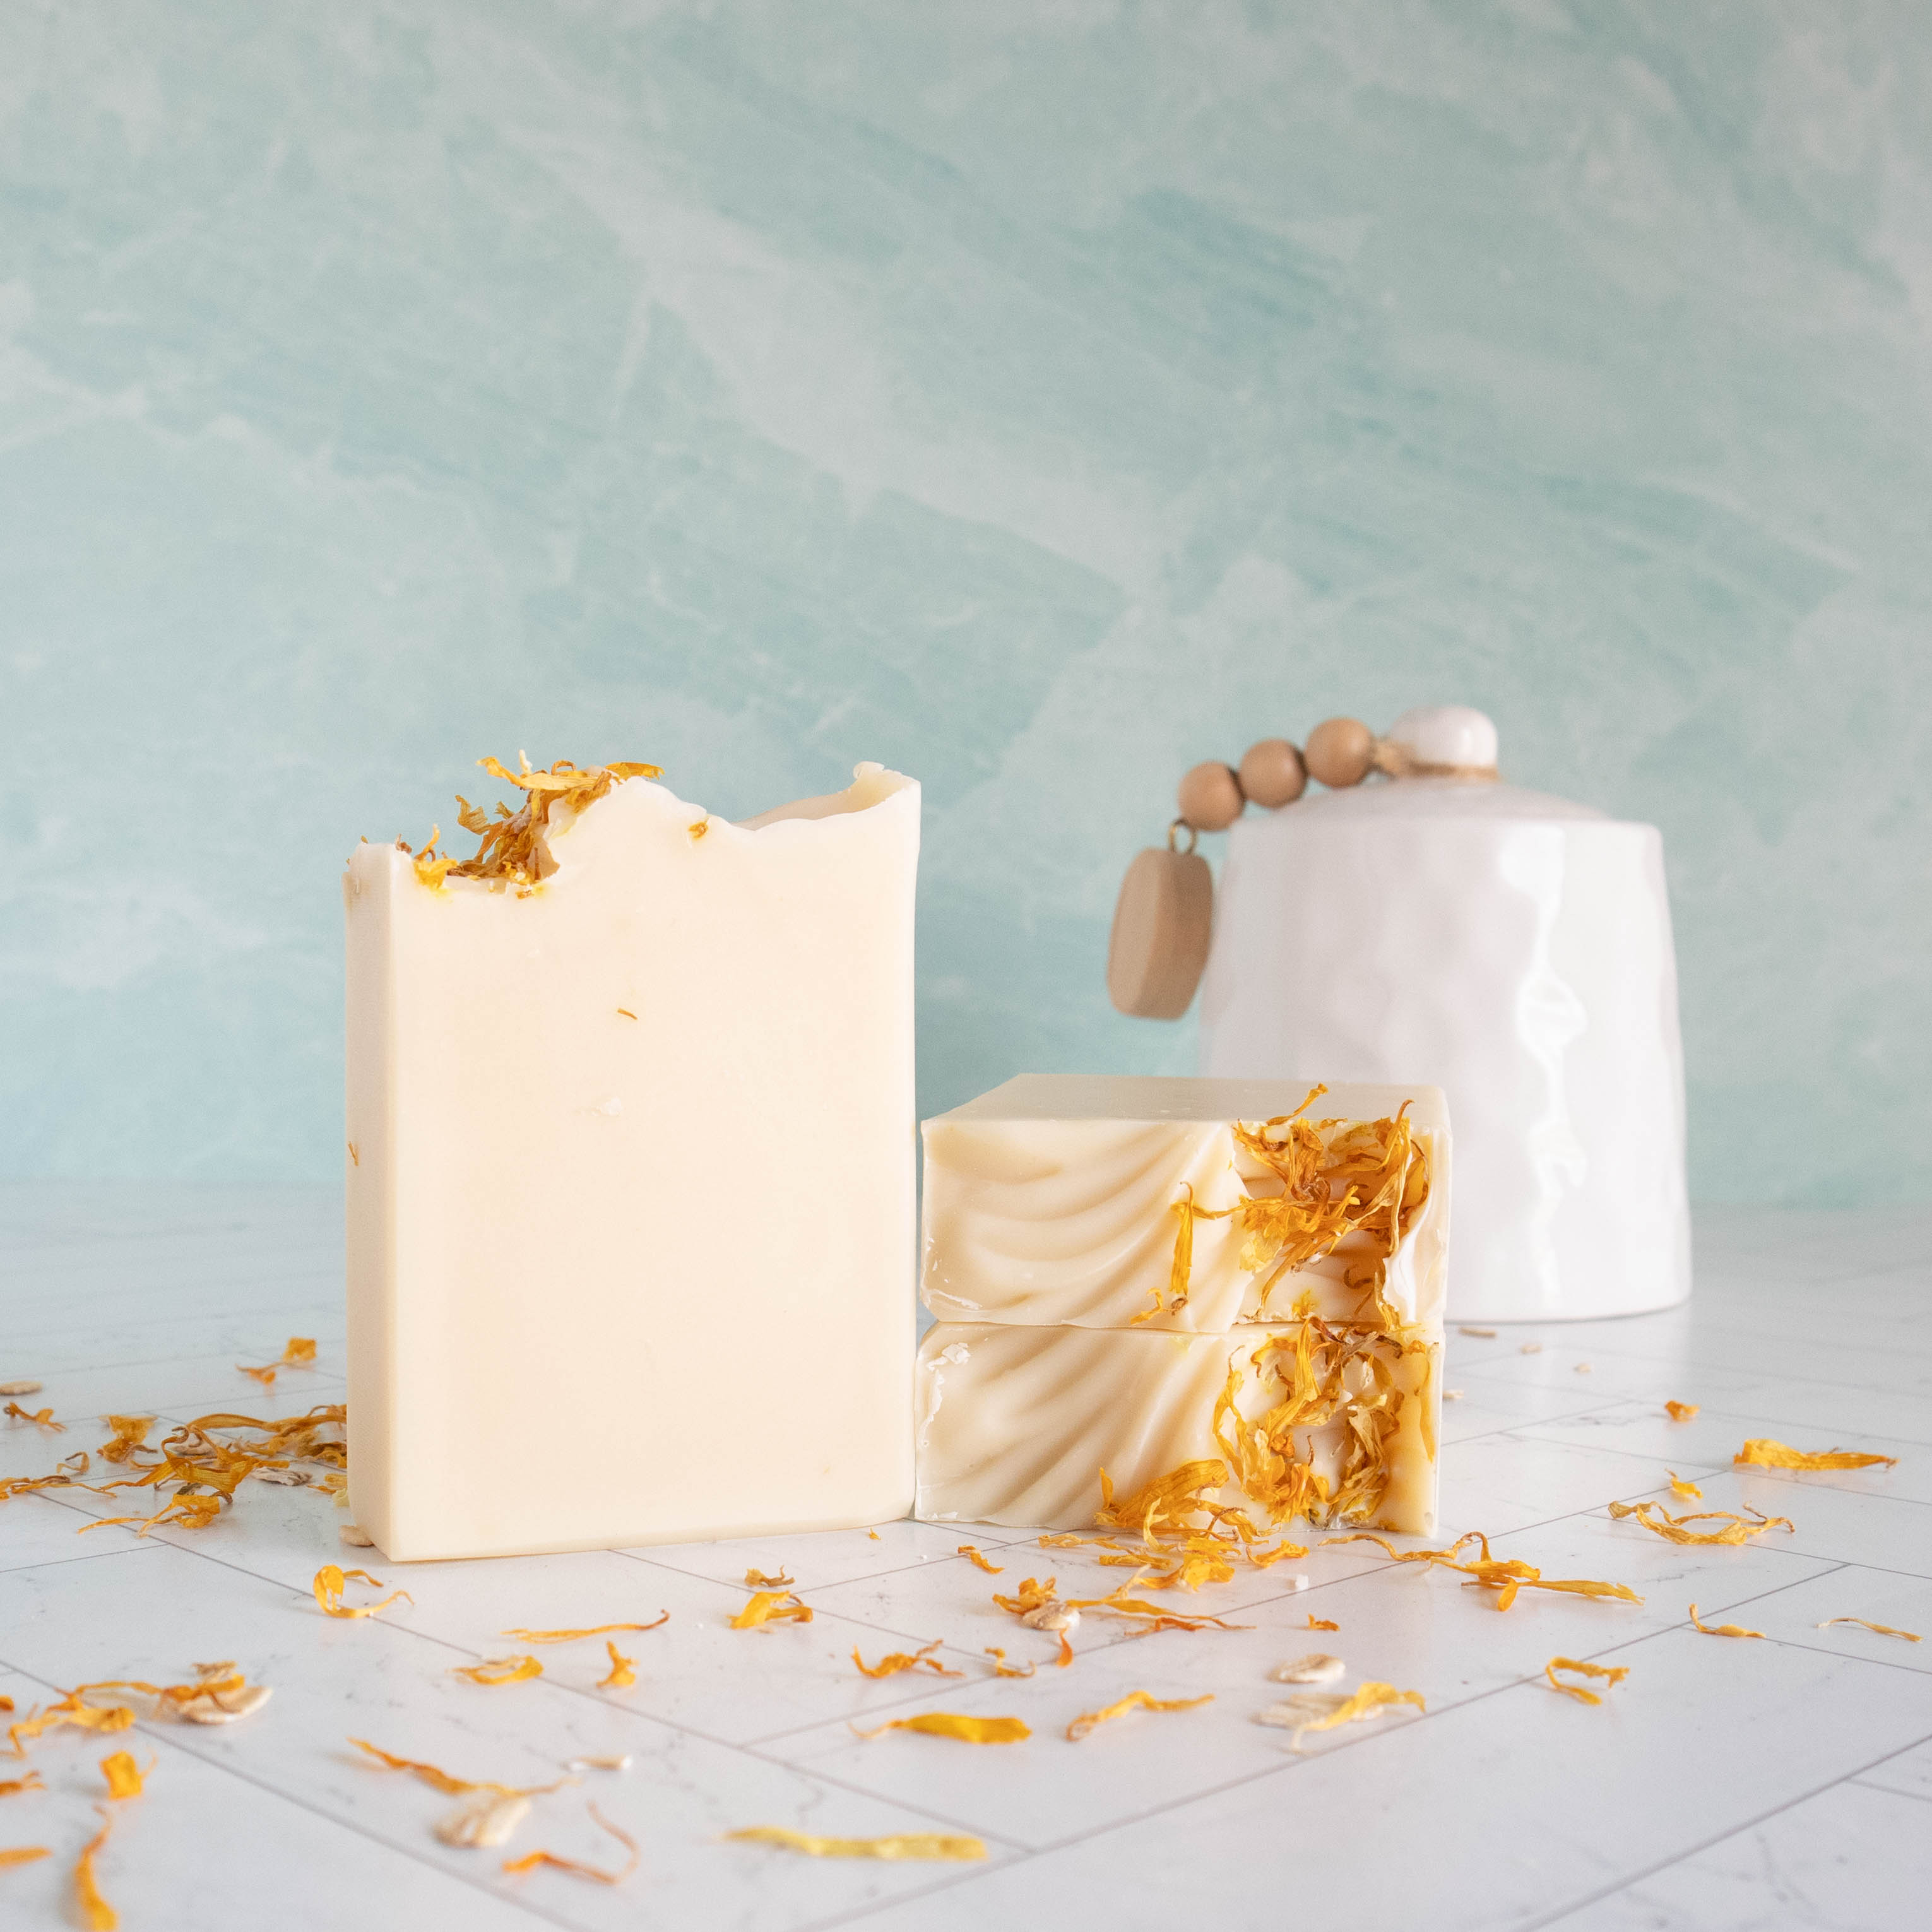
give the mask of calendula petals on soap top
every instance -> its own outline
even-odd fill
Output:
[[[970,1836],[933,1834],[902,1834],[872,1838],[836,1838],[807,1834],[782,1827],[759,1826],[739,1829],[724,1834],[727,1840],[765,1844],[811,1857],[898,1861],[969,1862],[982,1859],[987,1856],[983,1840]]]
[[[868,1742],[896,1730],[946,1738],[976,1744],[996,1744],[1022,1742],[1031,1735],[1024,1720],[1012,1717],[980,1718],[954,1713],[926,1712],[894,1720],[868,1731],[852,1726],[858,1737]]]
[[[1822,1451],[1802,1452],[1774,1438],[1752,1438],[1746,1441],[1734,1457],[1734,1464],[1801,1471],[1845,1470],[1876,1466],[1895,1466],[1898,1459],[1895,1456],[1832,1449]]]
[[[1096,1728],[1137,1709],[1171,1712],[1195,1708],[1214,1700],[1212,1694],[1189,1700],[1162,1700],[1142,1690],[1136,1690],[1103,1708],[1079,1714],[1068,1724],[1065,1734],[1069,1742],[1078,1742],[1090,1734]]]
[[[813,1621],[813,1611],[789,1591],[761,1591],[754,1594],[741,1611],[730,1621],[730,1628],[736,1630],[756,1628],[777,1622],[793,1622],[804,1624]]]
[[[941,1640],[935,1640],[912,1654],[895,1652],[884,1656],[876,1665],[867,1666],[856,1645],[852,1653],[853,1660],[861,1673],[868,1678],[878,1678],[923,1668],[940,1677],[958,1677],[964,1673],[946,1667],[930,1654],[940,1648]]]
[[[399,1600],[412,1601],[406,1591],[398,1589],[374,1606],[346,1606],[343,1600],[347,1582],[357,1580],[380,1590],[382,1583],[364,1570],[353,1569],[345,1571],[336,1565],[325,1565],[317,1571],[312,1588],[316,1600],[325,1613],[334,1618],[360,1618],[371,1616]]]

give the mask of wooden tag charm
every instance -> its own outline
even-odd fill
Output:
[[[1145,848],[1134,858],[1123,881],[1112,927],[1107,972],[1109,997],[1118,1010],[1132,1016],[1174,1020],[1184,1014],[1193,996],[1208,956],[1211,931],[1213,888],[1211,868],[1193,850],[1195,832],[1189,827],[1190,847],[1184,852],[1175,848],[1175,834],[1183,826],[1178,820],[1170,830],[1167,848]]]

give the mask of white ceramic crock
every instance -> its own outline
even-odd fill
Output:
[[[1554,797],[1497,782],[1420,776],[1376,779],[1240,820],[1232,827],[1203,986],[1199,1070],[1208,1076],[1437,1083],[1448,1092],[1456,1155],[1448,1306],[1459,1321],[1587,1318],[1654,1310],[1682,1300],[1690,1286],[1682,1067],[1673,946],[1658,831]],[[1496,734],[1481,713],[1450,707],[1407,713],[1387,736],[1427,764],[1493,766]]]

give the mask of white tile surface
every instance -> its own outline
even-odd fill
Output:
[[[260,1717],[230,1730],[145,1726],[135,1748],[158,1767],[101,1860],[102,1882],[129,1929],[273,1922],[305,1926],[973,1927],[1000,1922],[1273,1928],[1292,1916],[1368,1925],[1894,1928],[1922,1914],[1932,1808],[1932,1648],[1821,1621],[1849,1614],[1932,1634],[1932,1216],[1725,1215],[1700,1220],[1698,1294],[1689,1309],[1634,1320],[1450,1338],[1444,1530],[1478,1528],[1549,1576],[1628,1582],[1641,1606],[1526,1591],[1508,1614],[1449,1574],[1393,1564],[1373,1545],[1313,1546],[1306,1557],[1178,1601],[1244,1628],[1146,1636],[1090,1616],[1070,1670],[991,1600],[1029,1574],[1099,1595],[1124,1574],[1008,1532],[924,1526],[538,1558],[373,1569],[412,1594],[379,1621],[332,1622],[308,1594],[321,1562],[353,1563],[326,1495],[256,1484],[208,1532],[83,1527],[144,1502],[58,1490],[0,1504],[0,1690],[22,1705],[89,1676],[178,1680],[196,1660],[232,1654],[277,1695]],[[338,1204],[321,1193],[0,1186],[0,1376],[40,1375],[67,1435],[0,1426],[0,1475],[38,1472],[70,1448],[96,1447],[104,1412],[290,1413],[341,1392]],[[642,1845],[638,1876],[614,1892],[553,1871],[506,1880],[499,1854],[444,1847],[430,1829],[453,1802],[353,1752],[351,1735],[472,1776],[538,1783],[573,1754],[631,1750],[633,1770],[542,1798],[512,1846],[609,1860],[584,1806],[592,1795]],[[0,1844],[46,1842],[57,1857],[0,1875],[0,1922],[31,1932],[68,1924],[71,1856],[89,1833],[103,1740],[57,1733],[32,1750],[50,1789],[0,1805]],[[1269,1667],[1316,1647],[1429,1704],[1292,1751],[1253,1712],[1283,1695]],[[987,1840],[984,1865],[831,1864],[720,1840],[756,1822],[848,1834],[967,1830]],[[1796,1524],[1739,1549],[1676,1547],[1605,1513],[1610,1498],[1660,1495],[1673,1468],[1720,1508],[1749,1501]],[[645,1620],[670,1610],[663,1628],[618,1640],[640,1672],[633,1691],[604,1694],[600,1642],[544,1647],[542,1679],[493,1691],[450,1676],[451,1665],[518,1648],[504,1630]],[[1023,1744],[980,1748],[899,1732],[862,1743],[850,1727],[925,1708],[1016,1714],[1034,1730]],[[1748,1435],[1897,1454],[1896,1470],[1793,1475],[1730,1466]],[[817,1614],[810,1626],[731,1631],[747,1567],[788,1570]],[[1594,1709],[1554,1695],[1539,1673],[1557,1653],[1628,1664],[1633,1674]],[[1066,1722],[1133,1690],[1214,1701],[1193,1712],[1134,1714],[1070,1744]],[[862,1678],[850,1660],[937,1639],[958,1678]],[[320,1366],[262,1392],[234,1366],[271,1359],[293,1333],[318,1338]],[[1766,1632],[1761,1642],[1702,1637],[1687,1627],[1688,1604]],[[988,1644],[1042,1666],[1024,1682],[987,1677]],[[956,1553],[970,1539],[1004,1571],[992,1577]],[[1665,1418],[1669,1396],[1703,1405],[1691,1424]]]

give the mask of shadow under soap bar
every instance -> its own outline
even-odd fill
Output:
[[[390,1560],[494,1556],[866,1524],[904,1515],[912,1494],[913,923],[920,792],[911,780],[866,765],[848,791],[733,825],[633,777],[549,832],[556,869],[529,892],[457,876],[430,885],[396,846],[358,847],[347,872],[350,1498],[356,1519]]]

